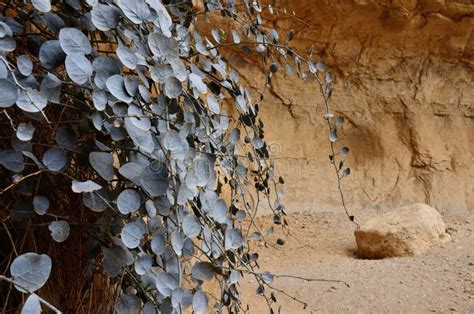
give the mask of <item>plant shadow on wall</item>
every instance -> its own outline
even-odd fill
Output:
[[[343,162],[349,148],[336,148],[337,132],[344,120],[329,111],[333,78],[322,61],[314,63],[289,48],[293,33],[281,37],[275,29],[266,29],[262,23],[264,15],[288,14],[283,10],[254,1],[229,1],[207,0],[199,11],[188,1],[128,0],[106,1],[61,1],[39,0],[28,2],[11,0],[0,4],[0,106],[2,115],[0,133],[0,200],[2,277],[1,284],[2,312],[13,312],[22,305],[24,312],[36,312],[46,307],[56,312],[106,312],[133,313],[180,312],[190,309],[201,314],[209,308],[234,312],[243,311],[238,282],[244,276],[253,276],[257,283],[257,293],[262,295],[271,311],[278,306],[276,290],[271,284],[274,278],[286,276],[259,271],[258,255],[251,249],[257,241],[267,246],[284,245],[283,237],[274,244],[267,239],[268,232],[259,229],[254,220],[258,208],[265,202],[274,214],[273,220],[284,236],[288,234],[284,206],[281,202],[283,179],[276,176],[264,135],[263,123],[258,116],[265,89],[255,96],[240,83],[238,74],[220,52],[227,47],[240,47],[245,53],[257,55],[266,71],[267,87],[280,68],[285,68],[288,76],[295,71],[302,80],[315,79],[324,98],[331,151],[330,161],[335,170],[344,207],[341,180],[351,173]],[[216,14],[229,21],[228,28],[200,32],[196,20],[210,22]],[[255,202],[250,202],[249,188],[255,189]],[[234,114],[225,112],[226,105],[233,107]]]

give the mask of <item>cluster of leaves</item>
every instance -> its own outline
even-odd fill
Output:
[[[181,312],[189,308],[200,314],[213,305],[218,311],[227,306],[230,312],[238,312],[241,307],[238,283],[243,273],[256,277],[258,289],[270,306],[276,299],[274,294],[266,295],[274,276],[268,273],[257,273],[258,254],[251,252],[251,241],[267,241],[252,219],[263,199],[273,212],[275,225],[284,225],[285,207],[280,203],[282,179],[275,177],[273,164],[269,161],[258,103],[263,100],[263,93],[256,97],[243,85],[237,72],[221,53],[222,47],[237,46],[261,59],[269,82],[282,65],[290,75],[295,70],[301,78],[316,77],[327,100],[332,92],[332,78],[321,61],[315,64],[286,47],[293,34],[280,38],[277,31],[263,27],[262,14],[275,14],[275,9],[258,1],[205,0],[201,12],[194,12],[192,0],[33,0],[27,3],[13,0],[4,5],[0,24],[0,106],[9,126],[9,143],[3,142],[0,153],[1,172],[5,173],[1,194],[21,192],[26,198],[12,205],[13,219],[19,221],[30,218],[34,213],[55,218],[48,226],[53,241],[66,242],[72,229],[67,216],[49,215],[52,199],[36,192],[43,173],[67,180],[69,190],[80,195],[83,204],[75,204],[98,214],[97,226],[90,234],[101,247],[104,269],[110,277],[117,278],[122,290],[115,309],[120,313]],[[51,269],[51,259],[45,255],[26,253],[15,260],[11,267],[11,273],[20,291],[34,292],[46,282]],[[231,20],[233,29],[225,30],[204,26],[212,15]],[[215,297],[203,290],[204,283],[212,280],[219,282],[219,293]],[[39,309],[39,298],[33,294],[24,307]],[[329,139],[335,142],[335,130]],[[348,155],[345,147],[340,155]],[[249,200],[253,193],[257,201]]]

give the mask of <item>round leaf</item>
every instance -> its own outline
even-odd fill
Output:
[[[50,170],[55,172],[59,172],[66,166],[67,162],[67,157],[63,150],[62,150],[58,148],[49,148],[51,149],[47,150],[43,156],[43,164]]]
[[[82,54],[86,55],[92,53],[92,48],[88,38],[78,29],[74,28],[62,28],[59,34],[59,39],[61,47],[66,54]]]
[[[48,209],[49,209],[50,204],[49,200],[45,196],[37,195],[33,198],[33,208],[35,212],[39,215],[44,215],[46,214]]]
[[[158,290],[162,295],[166,297],[171,295],[173,290],[177,288],[178,286],[178,281],[170,274],[163,272],[159,272],[156,278],[156,285]]]
[[[89,155],[89,161],[92,166],[102,178],[108,181],[112,180],[114,176],[115,172],[113,166],[113,158],[110,153],[102,152],[91,152]]]
[[[0,151],[0,164],[7,169],[11,171],[19,173],[20,172],[24,170],[23,157],[23,155],[19,152],[18,152],[11,150],[3,150],[5,151]]]
[[[47,100],[39,91],[32,89],[28,88],[24,90],[19,90],[18,97],[16,103],[19,108],[26,112],[34,113],[42,111],[47,105]]]
[[[50,11],[51,9],[51,4],[50,0],[31,0],[32,5],[39,11],[43,12],[45,13]]]
[[[26,253],[15,258],[10,267],[10,272],[17,285],[15,285],[16,289],[22,292],[26,292],[25,289],[29,292],[33,292],[41,288],[45,284],[49,277],[51,271],[52,263],[51,259],[49,256],[42,254],[41,255],[34,253]]]
[[[62,220],[60,221],[52,221],[48,227],[49,231],[50,230],[53,240],[57,242],[63,242],[68,238],[70,231],[70,227],[67,221]]]
[[[195,264],[192,270],[192,278],[196,280],[204,281],[208,281],[214,278],[214,269],[211,263],[207,262],[200,262]]]
[[[32,139],[33,135],[35,129],[31,123],[22,123],[20,124],[19,124],[16,131],[16,135],[19,140],[24,141],[29,141]]]
[[[43,96],[49,101],[55,103],[60,103],[61,87],[61,81],[53,74],[49,73],[42,79],[40,90]]]
[[[104,31],[108,31],[116,28],[120,19],[120,10],[112,5],[97,3],[93,8],[91,12],[91,18],[92,22],[97,29]]]
[[[117,0],[117,4],[122,10],[126,17],[130,19],[134,24],[140,24],[146,21],[150,15],[150,11],[148,6],[144,0]]]
[[[45,42],[41,47],[39,53],[39,59],[41,64],[47,69],[51,70],[63,64],[66,57],[66,55],[62,49],[59,40],[51,40]]]
[[[165,95],[169,98],[177,98],[181,95],[182,91],[182,87],[181,83],[177,78],[173,77],[168,77],[165,82]]]
[[[141,199],[140,194],[136,191],[132,189],[126,189],[121,192],[117,198],[117,206],[120,212],[125,215],[128,214],[132,213],[136,211],[140,208],[141,203]]]
[[[205,292],[201,291],[197,291],[194,295],[193,297],[192,306],[193,309],[196,314],[204,314],[206,311],[208,307],[208,298]]]
[[[139,246],[140,242],[143,237],[145,230],[144,225],[139,223],[135,223],[133,222],[125,225],[122,229],[121,238],[126,247],[133,249]]]
[[[133,97],[128,94],[126,90],[124,82],[124,78],[120,75],[114,75],[110,77],[109,77],[106,82],[107,89],[109,90],[111,94],[119,100],[127,103],[131,103],[133,99]]]
[[[7,108],[11,106],[16,102],[18,97],[17,88],[15,84],[9,80],[1,77],[0,82],[0,92],[2,96],[0,98],[0,108]]]
[[[40,301],[39,297],[35,294],[31,294],[27,299],[24,304],[21,311],[21,314],[38,314],[42,312],[41,307]]]
[[[63,126],[58,128],[56,134],[55,139],[58,146],[66,149],[73,150],[75,146],[77,141],[77,137],[76,134],[73,129],[69,126]]]
[[[17,59],[17,67],[20,73],[24,76],[30,76],[32,73],[33,68],[33,64],[30,58],[26,55],[20,55]]]
[[[200,234],[201,230],[201,226],[200,222],[196,216],[192,214],[188,214],[183,220],[183,230],[184,234],[190,238],[194,238],[198,236]]]
[[[87,58],[83,54],[77,53],[67,55],[65,62],[66,70],[68,75],[72,81],[80,85],[87,83],[93,72],[93,68],[91,64]]]

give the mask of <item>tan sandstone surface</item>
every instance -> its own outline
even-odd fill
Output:
[[[474,144],[474,86],[473,82],[474,56],[474,5],[472,1],[414,0],[356,0],[326,1],[316,0],[294,1],[277,1],[278,8],[286,8],[290,15],[294,11],[297,19],[281,13],[278,19],[266,15],[271,26],[279,30],[282,38],[289,29],[296,33],[292,46],[304,53],[313,47],[315,60],[322,58],[330,65],[336,77],[335,91],[332,101],[332,110],[346,120],[338,145],[349,146],[351,151],[348,163],[352,168],[352,174],[343,184],[350,208],[378,208],[385,209],[418,202],[427,203],[441,211],[464,212],[474,209]],[[262,109],[266,130],[266,137],[279,171],[286,179],[285,203],[289,211],[341,210],[336,186],[335,176],[328,160],[329,146],[323,119],[323,106],[315,84],[284,75],[282,70],[273,81],[273,88],[267,92]],[[255,70],[255,61],[236,51],[230,55],[243,79],[256,88],[262,86],[264,79],[260,69]]]

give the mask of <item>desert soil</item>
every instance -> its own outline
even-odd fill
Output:
[[[361,260],[356,253],[356,245],[353,234],[354,227],[342,213],[295,213],[289,215],[290,235],[286,237],[286,245],[265,249],[259,248],[261,270],[268,270],[275,274],[296,276],[308,278],[345,281],[350,287],[334,282],[311,282],[290,278],[276,278],[272,284],[276,288],[281,289],[307,304],[306,309],[299,303],[277,291],[278,302],[282,305],[282,313],[341,313],[345,312],[368,313],[404,313],[449,312],[474,313],[474,215],[470,214],[459,216],[443,216],[453,241],[433,249],[424,256],[394,258],[379,260]],[[248,301],[250,308],[249,313],[269,313],[266,301],[261,297],[255,295],[256,281],[248,275],[242,279],[243,299]],[[266,231],[271,224],[271,217],[260,217],[258,223]],[[377,213],[364,212],[356,217],[364,221]],[[272,244],[276,242],[276,234],[271,239]]]

